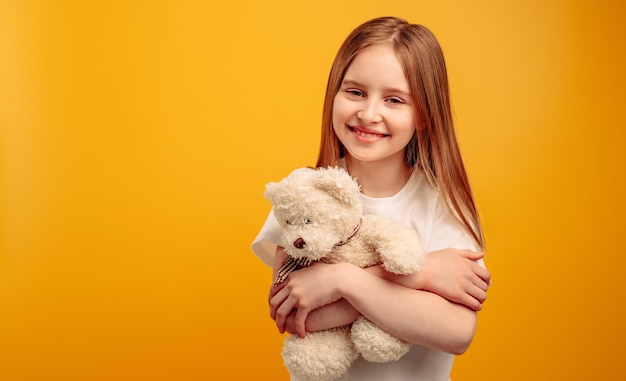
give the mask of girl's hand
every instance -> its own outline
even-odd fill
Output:
[[[420,289],[432,292],[453,302],[464,305],[472,310],[479,311],[486,299],[486,292],[489,286],[491,275],[489,271],[478,264],[475,261],[484,257],[484,252],[475,252],[468,250],[446,249],[427,254],[423,267],[418,276]]]
[[[357,267],[347,264],[332,264],[315,263],[308,267],[300,269],[290,274],[286,281],[271,287],[269,298],[270,314],[281,333],[285,332],[287,317],[295,310],[293,324],[298,335],[303,338],[306,334],[305,322],[309,313],[319,307],[335,302],[341,298],[338,286],[343,276],[349,276],[346,272],[351,267]]]
[[[484,253],[449,248],[433,252],[427,253],[422,269],[414,274],[406,275],[398,275],[387,272],[380,266],[374,266],[367,269],[370,273],[408,288],[427,291],[438,295],[454,303],[461,304],[474,311],[480,311],[486,299],[486,292],[489,286],[491,275],[489,271],[478,264],[474,261],[484,257]]]

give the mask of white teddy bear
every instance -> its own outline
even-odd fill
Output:
[[[416,232],[394,220],[373,215],[363,215],[359,185],[344,169],[336,167],[296,170],[279,182],[267,183],[264,196],[271,202],[274,214],[282,230],[282,245],[289,257],[279,271],[275,283],[279,283],[286,279],[290,272],[317,260],[327,263],[349,262],[363,268],[381,263],[388,272],[399,274],[409,274],[420,270],[424,256],[420,240]],[[397,360],[407,353],[411,344],[393,336],[361,316],[351,325],[307,334],[304,338],[290,335],[285,339],[282,354],[287,371],[302,381],[330,381],[343,375],[359,355],[370,362],[389,362]]]

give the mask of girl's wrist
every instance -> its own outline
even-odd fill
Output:
[[[427,272],[424,271],[424,267],[423,266],[420,270],[413,274],[412,275],[413,285],[415,289],[420,290],[427,290]]]
[[[339,281],[337,285],[337,288],[341,297],[344,298],[348,296],[351,291],[355,289],[359,285],[360,281],[360,272],[364,270],[355,265],[348,263],[340,263],[337,264],[339,272],[338,277]]]

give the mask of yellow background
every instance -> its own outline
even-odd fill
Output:
[[[309,3],[293,1],[4,1],[0,4],[0,379],[10,381],[41,380],[287,380],[279,355],[282,340],[268,316],[266,297],[271,272],[248,248],[270,207],[262,195],[265,183],[280,179],[295,167],[315,164],[323,93],[332,58],[345,35],[359,23],[375,16],[398,15],[430,27],[439,38],[447,58],[459,138],[484,222],[490,252],[486,261],[494,276],[473,347],[455,363],[455,380],[614,380],[626,377],[623,367],[624,326],[624,198],[625,78],[623,8],[618,1],[317,1]]]

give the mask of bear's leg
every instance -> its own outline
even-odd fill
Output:
[[[348,327],[341,327],[323,331],[310,333],[303,338],[296,336],[288,336],[284,342],[282,354],[288,372],[303,381],[330,381],[340,377],[346,372],[358,355],[349,337]]]
[[[361,315],[353,324],[351,330],[351,337],[357,351],[367,360],[371,362],[383,363],[395,361],[399,359],[409,351],[411,344],[396,337],[383,330]]]

